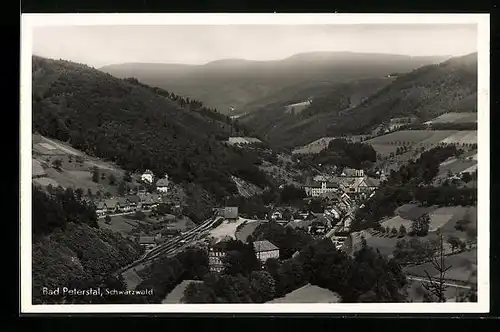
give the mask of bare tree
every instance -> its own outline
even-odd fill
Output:
[[[437,298],[438,302],[446,302],[445,298],[444,293],[447,287],[445,284],[445,277],[446,273],[452,266],[446,266],[445,259],[443,243],[443,235],[438,233],[439,237],[439,251],[438,255],[433,257],[432,262],[433,267],[439,272],[439,276],[434,278],[430,276],[430,275],[426,269],[425,272],[428,279],[428,283],[423,284],[424,288]]]

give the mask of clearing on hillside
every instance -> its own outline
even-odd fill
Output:
[[[475,112],[448,112],[450,113],[445,113],[429,121],[425,122],[425,124],[444,123],[472,123],[477,122],[477,113]]]

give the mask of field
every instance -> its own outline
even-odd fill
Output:
[[[228,140],[228,144],[231,145],[242,144],[261,143],[262,141],[256,138],[252,137],[230,137]]]
[[[405,219],[399,216],[396,216],[392,218],[381,223],[382,227],[389,227],[391,230],[394,226],[398,231],[402,224],[407,230],[410,229],[413,220]]]
[[[316,140],[306,145],[296,149],[291,153],[296,154],[316,154],[322,151],[327,148],[330,141],[340,138],[344,138],[353,142],[360,142],[362,137],[365,137],[361,135],[355,135],[347,137],[324,137]]]
[[[184,303],[181,301],[184,295],[184,292],[188,286],[190,284],[194,282],[198,283],[202,281],[192,280],[184,280],[171,291],[162,302],[162,304],[177,304]]]
[[[402,218],[412,220],[416,219],[426,213],[430,213],[438,208],[437,206],[426,207],[422,207],[417,204],[405,204],[395,209],[395,213]]]
[[[474,283],[477,282],[477,278],[476,274],[477,268],[477,249],[472,250],[452,255],[446,256],[445,261],[445,266],[451,266],[451,270],[447,271],[446,279],[465,282],[469,281]],[[426,277],[426,271],[434,278],[438,272],[432,265],[432,263],[427,263],[405,268],[405,272],[413,276]]]
[[[472,123],[477,122],[477,113],[473,112],[467,112],[459,113],[449,112],[451,113],[446,113],[441,115],[438,117],[427,122],[425,123],[427,124],[440,123]]]
[[[310,103],[310,101],[306,101],[304,102],[303,102],[287,105],[285,109],[285,112],[288,113],[300,114],[301,112],[309,107]]]
[[[40,161],[35,159],[32,159],[32,176],[35,177],[39,176],[43,176],[46,174],[44,169],[42,166]]]
[[[450,144],[477,144],[477,131],[440,130],[403,130],[390,133],[364,141],[367,144],[371,144],[378,154],[388,156],[391,152],[395,152],[398,146],[405,144],[410,146],[411,148],[418,149],[422,148],[429,149],[441,143]]]
[[[339,295],[327,289],[316,286],[314,285],[308,284],[287,294],[283,298],[278,298],[266,303],[337,303],[341,301]]]
[[[102,194],[108,192],[112,195],[117,195],[117,184],[124,175],[124,171],[114,164],[91,157],[79,151],[72,148],[65,143],[56,140],[48,139],[42,136],[34,134],[32,135],[33,143],[32,156],[33,166],[33,176],[39,176],[39,178],[33,180],[33,182],[43,186],[51,185],[55,186],[59,185],[65,188],[82,188],[86,194],[89,188],[94,194],[99,190]],[[104,179],[100,177],[97,183],[92,181],[91,169],[95,166],[99,168],[100,175],[104,175]],[[117,180],[114,186],[109,184],[109,177],[112,173]],[[55,159],[61,162],[60,170],[56,170],[53,166]],[[138,181],[134,181],[129,185],[136,185]]]
[[[58,182],[50,178],[43,177],[39,178],[33,179],[33,183],[34,183],[41,186],[48,186],[50,185],[54,187],[56,187],[60,184]]]
[[[120,216],[115,216],[111,217],[111,223],[106,225],[104,218],[100,218],[98,221],[99,227],[112,230],[112,231],[117,232],[125,236],[129,236],[136,227],[138,227],[139,222],[135,220],[127,218],[123,215],[118,215]]]
[[[425,213],[429,213],[430,221],[429,235],[419,238],[423,241],[427,241],[436,238],[436,231],[439,227],[446,241],[451,236],[455,236],[463,241],[468,240],[466,232],[462,232],[455,229],[456,222],[460,220],[469,220],[468,228],[477,229],[477,207],[466,207],[458,206],[437,208],[437,206],[429,207],[419,207],[413,204],[405,204],[395,210],[396,216],[381,222],[384,227],[394,227],[398,230],[401,225],[404,225],[408,232],[411,226],[411,219],[417,218]],[[380,250],[381,254],[386,255],[392,254],[396,244],[401,238],[396,237],[392,237],[369,230],[353,233],[352,238],[354,250],[360,249],[362,235],[365,239],[369,247]],[[447,242],[444,246],[447,253],[451,252],[451,248]]]

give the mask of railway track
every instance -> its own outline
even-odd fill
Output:
[[[194,242],[197,241],[199,236],[213,228],[213,225],[223,217],[216,214],[211,218],[187,232],[165,242],[145,253],[142,257],[130,264],[114,273],[115,276],[123,273],[139,265],[147,263],[161,256],[166,256],[168,257],[174,255],[184,248],[190,245]]]

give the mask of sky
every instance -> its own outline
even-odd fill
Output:
[[[50,58],[61,59],[82,63],[98,68],[105,65],[134,62],[204,64],[212,61],[229,58],[237,58],[251,60],[274,60],[283,59],[298,53],[325,51],[341,51],[401,54],[416,56],[436,55],[459,56],[477,51],[477,27],[473,24],[421,24],[415,25],[385,24],[369,25],[209,25],[202,26],[184,25],[144,26],[69,26],[35,27],[33,31],[33,54]]]

